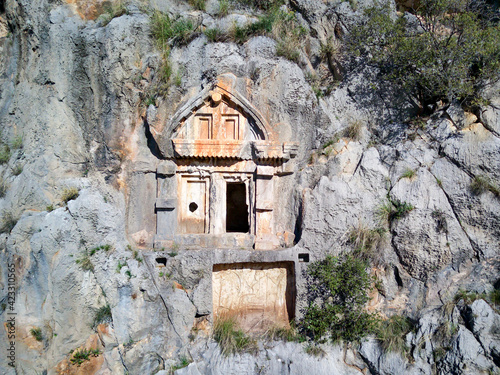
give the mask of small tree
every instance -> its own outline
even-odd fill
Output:
[[[329,255],[323,260],[312,263],[308,269],[308,294],[309,304],[306,310],[301,326],[302,332],[315,341],[325,341],[325,337],[329,336],[332,342],[342,340],[350,342],[359,340],[363,337],[375,332],[378,321],[377,315],[365,311],[365,306],[369,299],[368,295],[373,279],[367,272],[367,262],[348,255],[342,260]]]
[[[500,29],[497,15],[483,0],[421,0],[418,7],[412,11],[414,15],[413,22],[405,14],[392,18],[388,5],[368,8],[365,12],[365,20],[351,31],[348,43],[348,49],[353,56],[363,56],[365,62],[378,68],[382,79],[390,81],[406,94],[410,102],[416,102],[422,109],[427,104],[433,104],[440,100],[447,102],[458,100],[468,105],[478,104],[480,89],[486,84],[496,82],[500,77]]]

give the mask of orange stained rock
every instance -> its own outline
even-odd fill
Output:
[[[89,356],[89,359],[78,365],[71,362],[72,354],[67,358],[58,363],[55,368],[57,375],[93,375],[97,373],[101,370],[104,363],[104,357],[101,352],[98,356]],[[102,346],[101,346],[98,334],[92,334],[87,340],[85,344],[81,347],[76,349],[73,353],[78,350],[87,349],[98,349],[102,352]]]

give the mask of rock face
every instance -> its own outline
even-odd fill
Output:
[[[485,89],[484,96],[490,102],[473,115],[454,104],[439,110],[418,130],[402,122],[412,108],[387,105],[364,87],[374,72],[350,73],[341,69],[340,61],[321,59],[321,45],[348,32],[372,1],[329,3],[295,0],[285,6],[308,33],[294,62],[279,55],[279,43],[267,36],[257,36],[239,44],[223,38],[214,43],[197,31],[184,46],[173,43],[168,60],[179,81],[167,87],[160,86],[165,61],[151,34],[151,10],[155,7],[174,18],[183,13],[202,30],[217,27],[223,31],[257,20],[258,12],[240,5],[221,17],[217,0],[206,1],[206,11],[195,10],[187,1],[91,1],[7,0],[0,3],[0,149],[8,153],[1,165],[0,310],[5,328],[0,334],[0,372],[7,374],[167,374],[305,374],[359,374],[488,374],[500,371],[499,309],[482,299],[499,286],[500,202],[497,189],[471,189],[481,177],[498,187],[500,176],[500,86]],[[277,323],[302,317],[307,291],[304,273],[309,262],[354,251],[350,232],[376,229],[385,233],[376,248],[373,272],[380,282],[368,307],[384,316],[404,313],[417,325],[406,337],[407,354],[385,351],[374,337],[354,346],[321,345],[316,358],[304,344],[259,340],[257,351],[226,357],[211,337],[215,310],[245,308],[260,317],[279,315]],[[167,215],[177,199],[183,202],[174,183],[176,173],[195,174],[211,182],[206,195],[221,205],[228,204],[221,193],[234,176],[231,159],[238,156],[248,170],[247,194],[261,198],[244,202],[258,214],[246,224],[269,223],[269,232],[251,229],[228,236],[223,227],[216,241],[209,232],[177,238],[178,214]],[[225,143],[204,159],[181,166],[181,156],[203,156],[197,143],[175,131],[192,114],[215,115],[197,111],[218,101],[220,93],[226,116],[254,111],[252,120],[269,124],[270,138],[242,135],[237,153],[224,154]],[[326,96],[317,95],[316,75],[324,81],[343,78]],[[223,96],[223,77],[232,77],[238,97]],[[473,292],[478,299],[457,301],[453,297],[461,290]],[[83,350],[94,350],[80,366],[71,359]],[[214,285],[232,296],[214,302]],[[214,157],[230,158],[214,172]],[[387,213],[396,205],[406,211],[398,217]],[[159,227],[172,234],[158,239]],[[229,272],[228,281],[216,273],[223,270]],[[281,285],[271,293],[266,291],[273,283]],[[218,216],[207,207],[208,220]],[[246,322],[250,331],[253,324],[248,313]],[[254,271],[237,271],[244,264]]]

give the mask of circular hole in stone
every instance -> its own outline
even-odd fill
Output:
[[[195,202],[191,202],[189,205],[189,208],[190,212],[193,212],[197,210],[198,206]]]

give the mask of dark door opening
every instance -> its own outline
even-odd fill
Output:
[[[249,233],[248,207],[246,200],[246,185],[243,183],[227,183],[226,200],[226,232],[234,232]]]

